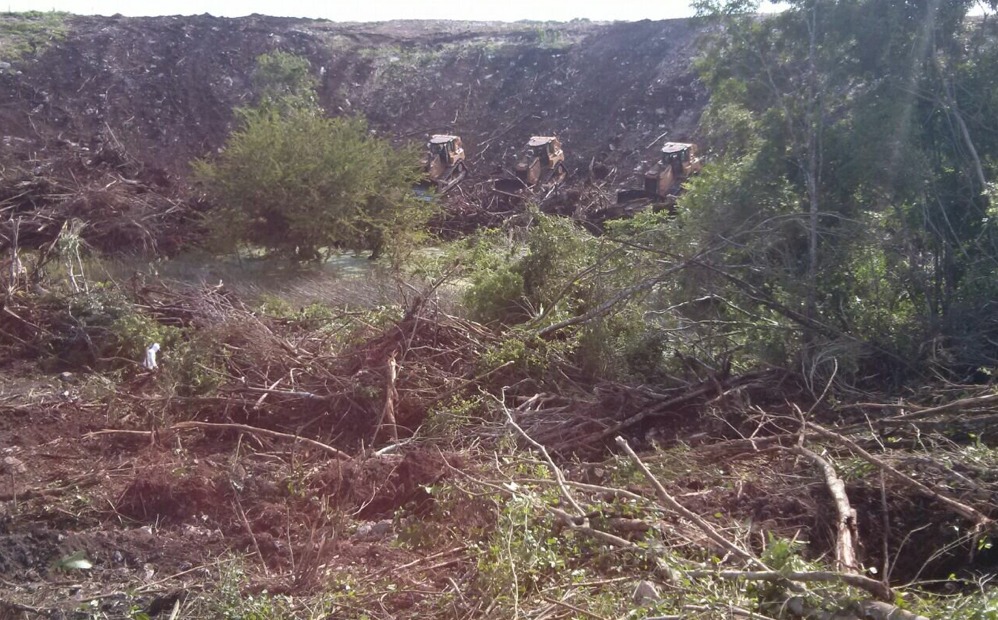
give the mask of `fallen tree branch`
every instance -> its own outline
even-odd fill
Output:
[[[235,496],[235,503],[238,508],[241,521],[249,536],[262,567],[265,575],[269,577],[269,570],[267,566],[266,559],[262,553],[256,537],[243,509],[237,493]]]
[[[929,618],[901,609],[894,605],[884,602],[865,601],[854,603],[853,607],[855,608],[859,616],[865,620],[929,620]]]
[[[541,338],[549,336],[567,327],[587,322],[593,319],[606,315],[618,304],[640,293],[650,290],[659,284],[670,280],[672,275],[684,269],[691,264],[695,263],[705,252],[702,252],[696,256],[674,265],[656,276],[642,281],[624,289],[586,313],[560,321],[537,331],[536,335]]]
[[[104,435],[132,435],[150,438],[154,436],[154,431],[131,430],[123,429],[103,429],[101,430],[88,432],[81,437],[84,439],[89,439]]]
[[[903,358],[892,351],[875,345],[867,341],[862,341],[853,335],[804,314],[782,303],[765,291],[747,281],[732,274],[716,265],[695,258],[689,261],[716,273],[733,284],[751,299],[767,307],[804,328],[833,340],[845,340],[874,350],[898,362],[908,369],[912,368],[911,362]]]
[[[541,507],[557,517],[564,526],[580,534],[588,536],[614,547],[632,549],[643,551],[639,546],[630,541],[614,535],[591,527],[586,515],[573,515],[562,509],[545,504]],[[499,485],[475,478],[464,471],[451,465],[444,459],[445,466],[452,472],[476,484],[513,497],[532,498],[506,486]],[[574,499],[569,495],[569,503],[578,506]],[[577,510],[582,511],[581,507]]]
[[[923,418],[957,409],[961,409],[989,405],[998,402],[998,393],[978,396],[961,399],[937,406],[924,409],[906,414],[902,414],[883,420],[892,422],[897,421],[909,421]],[[877,405],[880,406],[894,406],[892,405]]]
[[[683,506],[672,497],[633,450],[624,438],[618,436],[615,441],[625,452],[637,466],[652,485],[660,501],[668,508],[676,512],[696,525],[706,536],[724,549],[747,562],[766,571],[770,570],[763,562],[747,551],[722,536],[708,523],[698,515]]]
[[[693,605],[684,605],[681,610],[685,611],[708,612],[723,612],[728,615],[748,618],[751,620],[774,620],[773,618],[727,603],[729,604],[711,606]]]
[[[533,447],[539,450],[549,468],[552,472],[562,495],[568,503],[575,510],[576,515],[575,519],[581,519],[584,521],[580,525],[587,526],[585,512],[576,501],[565,484],[565,478],[563,472],[557,466],[544,446],[533,439],[514,421],[511,413],[508,408],[502,400],[499,401],[506,416],[508,424]]]
[[[596,433],[572,439],[553,446],[553,450],[557,452],[563,452],[581,445],[585,445],[600,442],[612,436],[618,435],[621,431],[661,412],[669,409],[682,406],[715,391],[718,387],[712,382],[704,382],[701,386],[682,395],[657,405],[653,408],[648,408]]]
[[[595,529],[588,524],[588,518],[575,516],[561,509],[550,506],[545,506],[545,509],[561,519],[562,523],[571,530],[603,542],[611,546],[621,548],[640,549],[635,543],[601,530]]]
[[[835,561],[837,570],[856,571],[860,568],[855,555],[854,538],[854,530],[857,520],[856,512],[851,506],[845,488],[845,484],[828,461],[816,453],[801,446],[796,446],[792,451],[811,460],[821,469],[825,479],[826,485],[833,499],[837,513],[836,526],[837,532],[835,550]]]
[[[551,598],[541,594],[541,598],[545,601],[553,605],[561,607],[573,612],[576,614],[597,620],[608,620],[608,619],[576,606],[570,604],[566,602]]]
[[[892,604],[878,601],[855,601],[833,602],[833,607],[837,606],[838,610],[832,611],[812,608],[802,597],[792,597],[783,604],[793,617],[807,618],[811,620],[930,620],[925,617],[902,609]]]
[[[692,577],[717,577],[728,580],[773,581],[779,582],[788,581],[807,583],[813,582],[842,583],[867,591],[879,600],[886,601],[894,600],[894,594],[892,590],[881,582],[861,575],[829,571],[794,571],[788,572],[767,570],[763,571],[748,571],[726,570],[719,571],[699,570],[685,572]]]
[[[167,429],[174,431],[196,429],[231,430],[295,441],[300,441],[323,450],[339,458],[347,460],[352,459],[350,455],[335,448],[312,439],[271,430],[233,423],[214,423],[190,421],[176,424]]]
[[[393,442],[397,443],[399,439],[395,413],[395,409],[399,396],[396,386],[398,370],[398,366],[394,352],[389,357],[387,363],[385,394],[385,403],[376,425],[373,436],[374,442],[376,442],[383,428],[387,426],[390,437]]]
[[[867,461],[893,477],[917,489],[923,493],[944,504],[960,515],[972,521],[979,527],[992,526],[994,522],[991,518],[976,509],[939,492],[910,476],[898,470],[865,450],[853,441],[841,435],[812,422],[806,422],[807,427],[813,430],[823,437],[844,445]]]

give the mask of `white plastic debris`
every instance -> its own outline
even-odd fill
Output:
[[[145,359],[143,363],[143,367],[148,370],[154,370],[158,368],[156,357],[157,352],[161,349],[159,343],[153,343],[147,347],[146,352]]]

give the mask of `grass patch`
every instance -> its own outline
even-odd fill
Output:
[[[0,61],[14,62],[28,55],[37,55],[55,42],[64,39],[67,33],[66,18],[71,14],[64,12],[52,12],[30,11],[18,13],[0,13]]]

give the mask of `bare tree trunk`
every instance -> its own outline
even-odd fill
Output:
[[[807,122],[807,165],[806,178],[809,213],[807,283],[805,314],[807,318],[812,320],[816,318],[817,306],[818,245],[819,241],[818,231],[820,206],[819,199],[821,138],[820,134],[822,112],[821,95],[815,63],[817,33],[816,6],[812,5],[809,10],[810,14],[807,20],[809,35],[809,63],[808,74],[809,108]]]

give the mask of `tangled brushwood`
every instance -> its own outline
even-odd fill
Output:
[[[746,0],[697,1],[699,20],[495,24],[430,21],[354,24],[271,17],[82,17],[56,13],[0,14],[0,618],[532,619],[989,620],[998,617],[996,526],[998,515],[998,313],[998,130],[998,1],[943,0],[789,0],[764,17]]]
[[[974,617],[993,603],[986,588],[998,486],[990,423],[997,398],[990,390],[956,389],[941,402],[830,403],[827,398],[799,408],[806,390],[786,371],[759,371],[660,388],[610,381],[588,382],[561,346],[546,347],[529,334],[518,349],[506,334],[442,311],[435,282],[400,305],[363,311],[319,305],[268,313],[219,285],[183,285],[151,279],[61,295],[19,292],[9,297],[0,323],[10,375],[5,381],[4,499],[14,511],[0,542],[8,582],[22,584],[3,598],[11,611],[52,614],[76,605],[31,588],[63,570],[84,577],[83,602],[111,616],[181,609],[192,617],[257,613],[272,617],[658,617],[816,617],[859,618]],[[26,390],[17,360],[44,352],[59,384]],[[142,368],[144,347],[153,340],[162,344],[157,370]],[[77,552],[85,554],[88,569],[71,568]],[[525,353],[544,354],[543,366]]]

